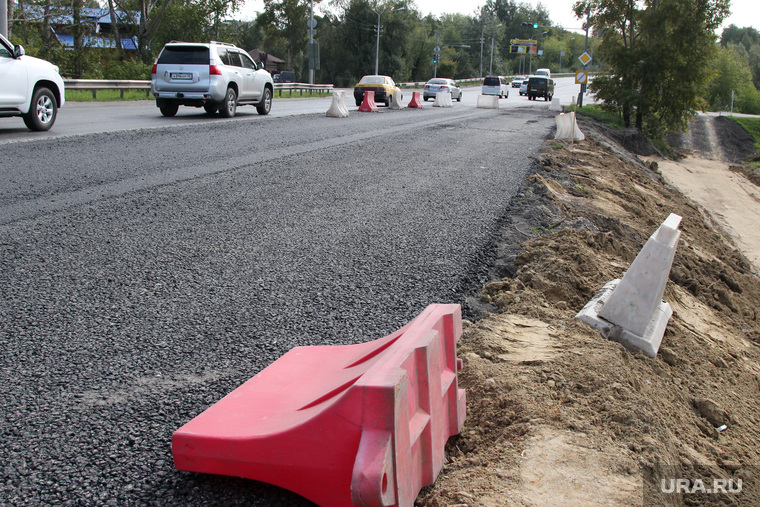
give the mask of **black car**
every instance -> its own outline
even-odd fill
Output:
[[[550,101],[552,99],[554,92],[554,81],[550,78],[533,76],[528,79],[527,90],[527,95],[530,100],[536,100],[537,97],[543,97],[546,101]]]

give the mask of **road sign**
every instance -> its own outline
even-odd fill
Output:
[[[575,82],[576,84],[580,84],[582,85],[587,83],[588,79],[588,72],[586,71],[580,70],[582,71],[576,71],[575,76]]]
[[[578,58],[584,66],[589,64],[591,62],[592,58],[588,53],[589,52],[584,52],[583,54],[578,57]]]
[[[528,39],[529,40],[523,39],[511,39],[509,44],[515,45],[530,46],[534,46],[538,43],[537,42],[536,40]]]
[[[314,18],[309,18],[309,20],[307,22],[307,26],[310,28],[316,28],[317,24],[317,20]]]
[[[440,48],[439,46],[435,46],[434,51],[434,52],[438,53],[440,52]]]

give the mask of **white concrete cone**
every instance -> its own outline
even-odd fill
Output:
[[[433,106],[436,107],[453,107],[452,96],[450,92],[437,92],[435,98]]]
[[[345,104],[345,91],[334,91],[332,103],[326,114],[329,117],[345,118],[349,116],[347,108]]]
[[[650,237],[621,280],[609,281],[598,294],[576,315],[575,319],[585,322],[601,332],[604,337],[623,343],[627,347],[640,350],[650,357],[656,357],[669,319],[673,315],[669,304],[662,300],[678,242],[681,232],[678,228],[682,217],[671,213],[663,224]]]
[[[548,110],[561,112],[562,111],[562,107],[559,98],[552,98],[549,108],[550,109]]]
[[[398,110],[405,108],[404,107],[401,101],[402,99],[402,94],[400,93],[395,93],[391,95],[391,100],[389,104],[389,108],[391,109]]]

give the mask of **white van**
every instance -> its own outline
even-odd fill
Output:
[[[488,76],[484,78],[482,86],[482,95],[497,95],[501,98],[508,98],[509,92],[509,85],[505,76]]]
[[[535,75],[538,76],[544,76],[550,79],[551,75],[550,69],[546,68],[541,68],[536,70]]]

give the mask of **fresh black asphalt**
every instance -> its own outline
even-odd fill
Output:
[[[0,505],[268,505],[294,506],[311,504],[285,491],[253,481],[180,472],[173,467],[170,444],[173,431],[297,345],[346,344],[377,339],[400,327],[430,303],[461,303],[482,283],[490,257],[489,245],[539,147],[554,126],[552,113],[534,108],[503,110],[430,108],[352,115],[344,120],[311,115],[282,118],[253,117],[243,121],[198,120],[198,125],[108,133],[3,145],[0,161],[0,366]]]

